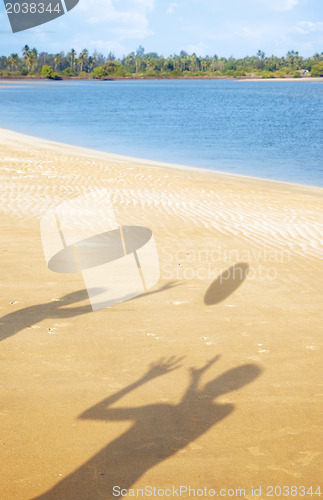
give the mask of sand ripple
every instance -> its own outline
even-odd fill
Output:
[[[108,189],[120,223],[128,224],[146,224],[147,217],[151,222],[152,229],[154,224],[170,233],[175,222],[180,222],[184,229],[187,224],[230,237],[239,238],[259,247],[268,246],[279,249],[288,249],[289,252],[307,257],[322,257],[322,224],[319,207],[314,205],[310,196],[303,195],[302,204],[293,191],[276,191],[272,188],[259,188],[254,185],[252,189],[247,189],[247,185],[232,187],[234,181],[222,181],[217,188],[217,182],[207,183],[185,182],[185,173],[166,169],[150,168],[148,164],[142,168],[137,164],[114,158],[110,161],[66,154],[42,148],[33,150],[21,143],[16,143],[14,151],[7,144],[6,155],[0,153],[0,210],[6,214],[13,215],[18,222],[40,218],[48,209],[58,205],[63,201],[98,188]],[[195,174],[187,172],[187,179],[192,179]],[[266,185],[260,182],[261,187]]]

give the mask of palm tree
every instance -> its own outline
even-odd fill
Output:
[[[174,69],[181,72],[182,70],[182,60],[181,56],[175,55],[174,56],[173,60],[174,62]]]
[[[141,63],[141,58],[137,57],[136,56],[135,61],[136,73],[140,72],[139,71],[139,70]]]
[[[135,56],[134,52],[132,52],[126,57],[125,57],[123,61],[124,65],[129,67],[130,69],[130,70],[134,71],[135,65]]]
[[[198,57],[197,57],[195,53],[194,53],[186,59],[188,59],[188,67],[189,71],[194,72],[199,71],[200,67],[200,61]]]
[[[259,50],[258,50],[256,55],[258,59],[257,63],[256,61],[256,66],[258,69],[262,69],[264,68],[264,64],[265,54],[263,51]]]
[[[12,53],[7,59],[7,63],[11,70],[12,72],[16,68],[19,62],[19,58],[18,54],[14,53]]]
[[[22,50],[23,50],[23,56],[26,60],[26,58],[30,51],[30,49],[28,45],[25,45]]]
[[[265,57],[265,53],[263,51],[259,50],[258,49],[257,56],[260,61],[263,61]]]
[[[36,48],[34,48],[30,51],[29,58],[29,63],[33,70],[35,70],[37,63],[37,61],[38,53]]]
[[[78,57],[81,73],[83,70],[83,65],[86,64],[86,63],[88,59],[88,51],[87,49],[83,49],[79,55],[79,59]]]
[[[14,63],[14,61],[12,55],[10,55],[7,59],[6,63],[7,63],[8,66],[10,71],[13,71]]]
[[[288,51],[286,58],[287,60],[290,64],[293,67],[295,60],[298,60],[298,55],[299,55],[298,51],[290,50],[292,51]]]
[[[223,71],[225,67],[226,62],[227,64],[227,59],[223,57],[221,57],[218,61],[218,66],[220,71]]]
[[[74,66],[73,70],[77,70],[78,67],[80,63],[79,59],[75,57],[74,60]]]
[[[61,54],[58,53],[54,58],[54,67],[56,72],[58,67],[60,65],[62,61],[62,57]]]
[[[173,71],[174,69],[174,65],[172,57],[167,57],[169,58],[165,59],[162,67],[164,71]]]
[[[209,66],[209,62],[208,59],[204,58],[206,59],[202,59],[200,63],[201,68],[202,72],[206,72]]]
[[[69,56],[71,63],[70,61],[70,66],[72,70],[74,70],[75,60],[76,53],[75,49],[72,48],[70,52],[68,54],[68,58]]]
[[[23,48],[23,56],[25,60],[25,63],[27,67],[28,72],[29,72],[31,64],[30,57],[31,52],[29,46],[27,45],[26,44]]]
[[[90,56],[88,59],[88,66],[91,73],[97,60],[97,57],[95,56]]]
[[[214,55],[211,59],[210,63],[210,67],[211,71],[216,71],[218,68],[218,56],[216,55]]]
[[[155,70],[155,63],[154,59],[150,57],[146,57],[145,60],[146,66],[148,71],[151,70],[151,71]]]

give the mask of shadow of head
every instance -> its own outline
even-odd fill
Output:
[[[239,263],[234,265],[230,268],[226,270],[211,284],[207,291],[205,295],[204,300],[205,305],[214,305],[219,303],[225,300],[229,296],[236,290],[238,289],[246,278],[249,270],[249,265],[246,263]]]
[[[254,380],[261,374],[262,370],[261,368],[254,364],[248,364],[229,370],[215,379],[206,384],[202,392],[208,399],[213,399],[224,394],[241,389],[244,386],[250,383]]]

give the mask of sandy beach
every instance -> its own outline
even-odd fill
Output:
[[[322,476],[322,411],[323,407],[321,286],[322,278],[322,192],[320,188],[203,171],[93,151],[47,141],[0,129],[0,197],[1,257],[0,304],[1,378],[0,440],[1,500],[54,499],[111,499],[123,496],[136,497],[137,489],[156,488],[155,495],[137,495],[141,498],[194,498],[193,491],[201,498],[294,498],[298,496],[315,499]],[[108,190],[118,224],[150,227],[156,241],[161,277],[154,287],[132,300],[92,312],[82,275],[50,272],[44,258],[39,222],[46,211],[78,196],[98,190]]]

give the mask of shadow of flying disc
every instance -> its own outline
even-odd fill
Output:
[[[207,291],[205,295],[204,300],[205,305],[214,305],[219,303],[223,301],[239,288],[248,275],[249,267],[248,263],[241,262],[224,271],[210,286]]]

